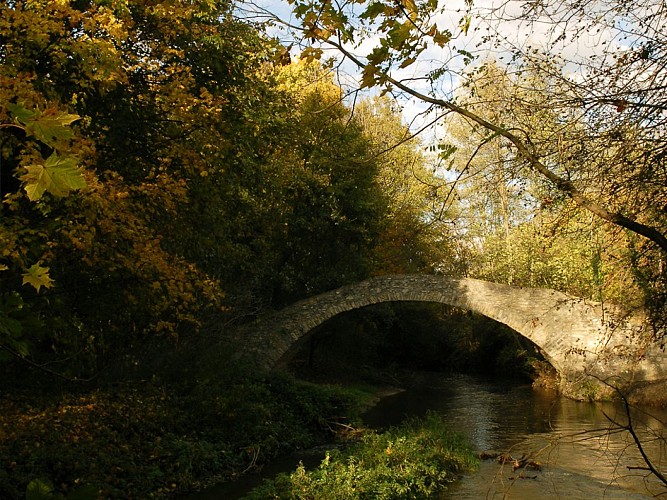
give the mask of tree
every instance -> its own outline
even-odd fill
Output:
[[[403,1],[396,3],[355,1],[347,3],[291,2],[296,21],[281,23],[292,31],[294,42],[315,47],[303,49],[306,57],[315,57],[332,49],[344,60],[338,66],[351,65],[360,72],[358,88],[371,88],[420,100],[439,119],[455,114],[482,130],[485,143],[501,139],[521,165],[521,172],[541,177],[544,183],[581,209],[627,233],[629,259],[636,284],[644,290],[646,304],[651,308],[659,337],[667,298],[667,274],[664,261],[667,250],[665,199],[667,180],[664,169],[665,127],[665,52],[664,6],[662,0],[648,0],[639,6],[619,0],[560,3],[556,6],[530,2],[513,9],[512,2],[488,10],[470,3],[452,24],[448,5],[432,1]],[[546,82],[540,102],[507,101],[508,107],[519,105],[539,116],[542,112],[555,113],[557,128],[552,138],[566,137],[566,147],[559,149],[559,142],[550,140],[541,127],[514,128],[496,118],[489,109],[479,110],[461,101],[457,93],[462,82],[475,80],[479,67],[476,54],[495,54],[505,59],[507,73],[533,72],[537,81]],[[568,57],[578,42],[599,32],[598,50]],[[527,33],[541,33],[547,38],[539,45],[531,45]],[[258,12],[280,23],[278,17],[258,8]]]
[[[577,204],[604,220],[634,232],[654,242],[663,252],[667,252],[667,241],[662,223],[643,221],[629,212],[616,210],[612,199],[598,198],[590,193],[588,187],[556,172],[541,150],[535,147],[531,136],[504,126],[459,104],[451,93],[441,92],[443,79],[454,76],[457,58],[468,66],[474,59],[473,53],[456,47],[469,33],[472,25],[474,32],[472,9],[463,14],[455,27],[438,25],[436,16],[443,13],[443,8],[433,1],[415,2],[411,0],[394,4],[379,2],[356,2],[341,4],[326,1],[305,3],[292,1],[294,12],[299,20],[300,40],[312,40],[336,49],[362,71],[361,87],[377,86],[406,93],[442,110],[460,115],[486,129],[489,133],[507,139],[527,165]],[[592,16],[590,11],[598,9],[625,17],[632,27],[632,47],[621,57],[612,58],[615,47],[609,48],[602,57],[591,58],[586,64],[593,69],[583,85],[572,85],[576,89],[584,88],[588,91],[571,102],[572,107],[579,110],[581,119],[586,120],[594,110],[607,117],[610,109],[620,109],[613,103],[621,101],[623,110],[630,108],[641,112],[643,117],[653,122],[650,127],[641,126],[644,122],[633,122],[645,129],[646,140],[660,131],[664,104],[659,89],[664,88],[663,75],[659,70],[665,44],[661,17],[654,14],[662,6],[659,0],[649,0],[639,12],[622,2],[613,0],[599,3],[569,3],[555,12],[540,4],[527,6],[520,18],[529,23],[536,23],[544,12],[563,22],[554,21],[554,35],[580,37],[582,32],[574,22],[587,21],[586,30],[614,28],[607,24],[611,16]],[[438,47],[449,56],[429,65],[420,78],[393,76],[402,69],[416,65],[431,47]],[[643,74],[636,62],[649,61],[652,77],[627,79],[624,74],[637,75]],[[536,60],[531,47],[520,47],[514,57]],[[353,51],[368,39],[374,47],[363,56],[356,56]],[[503,38],[488,37],[484,40],[501,46]],[[609,81],[622,90],[609,92]],[[421,80],[426,83],[418,86],[413,83]],[[653,150],[658,153],[663,150],[661,146]],[[618,101],[624,95],[631,99]],[[540,61],[550,57],[547,52]],[[578,163],[583,169],[586,163]]]
[[[248,96],[241,93],[258,81],[256,70],[272,50],[249,25],[231,19],[227,2],[81,2],[13,1],[0,4],[0,67],[3,217],[0,222],[2,290],[2,345],[25,359],[28,342],[37,361],[61,357],[82,360],[68,363],[70,374],[97,369],[151,332],[172,338],[189,332],[211,313],[221,310],[223,293],[215,276],[205,273],[203,265],[181,251],[190,235],[176,215],[198,192],[195,181],[223,170],[221,159],[230,146],[225,136],[230,124],[223,111],[234,111]],[[48,329],[26,328],[29,320],[44,318]],[[23,281],[34,285],[34,291],[22,286]]]
[[[280,250],[275,293],[279,303],[289,302],[297,298],[331,289],[369,276],[373,270],[373,253],[387,205],[387,201],[378,184],[379,159],[373,156],[371,144],[361,125],[350,118],[350,111],[342,102],[340,88],[333,83],[331,71],[317,63],[302,61],[282,68],[278,77],[281,87],[293,96],[288,126],[282,138],[281,149],[268,167],[282,170],[280,198],[285,202],[283,216],[284,244]]]
[[[435,266],[445,252],[438,206],[432,192],[440,184],[424,168],[424,159],[413,140],[395,148],[392,142],[407,133],[396,111],[379,102],[346,107],[340,88],[333,80],[334,73],[324,65],[304,59],[290,64],[271,65],[275,86],[265,94],[264,105],[248,111],[257,130],[233,142],[244,152],[231,157],[241,165],[222,174],[228,180],[203,198],[191,220],[207,220],[209,240],[195,249],[204,249],[215,261],[222,282],[239,284],[231,292],[239,308],[253,314],[257,308],[277,307],[306,296],[362,279],[373,274]],[[211,203],[219,196],[224,196],[225,202]]]
[[[443,191],[447,189],[446,183],[435,175],[434,170],[428,168],[430,159],[425,153],[422,143],[414,136],[403,122],[399,110],[395,108],[387,97],[363,100],[353,107],[354,120],[359,122],[365,133],[372,140],[372,149],[368,152],[379,160],[378,178],[382,192],[388,198],[388,209],[376,249],[379,272],[398,273],[408,273],[448,268],[454,265],[454,253],[451,242],[451,226],[452,214]]]
[[[572,202],[534,173],[525,170],[525,163],[513,154],[511,145],[501,138],[490,140],[485,131],[454,115],[446,121],[446,134],[453,160],[451,166],[457,178],[457,188],[463,207],[457,226],[459,239],[466,242],[469,253],[467,257],[468,271],[473,276],[524,286],[544,286],[561,290],[579,296],[641,305],[639,293],[631,275],[622,269],[632,269],[628,240],[624,232],[597,224],[590,214],[578,212]],[[458,99],[476,112],[489,115],[509,128],[531,132],[534,144],[553,158],[554,168],[573,171],[571,175],[578,175],[574,168],[582,149],[589,151],[596,148],[594,142],[576,121],[565,121],[561,110],[552,108],[544,98],[559,88],[558,81],[544,80],[541,74],[527,68],[521,72],[513,73],[493,63],[487,63],[460,91]],[[615,172],[616,177],[620,179],[624,172]]]

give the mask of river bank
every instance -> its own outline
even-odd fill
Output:
[[[482,461],[479,471],[465,476],[451,488],[452,497],[458,499],[503,498],[507,495],[516,500],[571,498],[648,498],[667,492],[666,486],[645,471],[646,466],[629,433],[618,425],[628,424],[623,406],[613,402],[590,402],[569,400],[552,391],[536,390],[529,384],[461,374],[421,373],[421,385],[399,394],[384,399],[363,416],[366,423],[375,427],[387,427],[407,417],[434,411],[443,417],[453,429],[463,433],[476,451],[495,450],[515,459],[526,458],[541,465],[538,470],[523,470],[513,459],[501,463],[496,460]],[[637,407],[632,410],[633,428],[644,444],[646,453],[659,466],[667,462],[665,440],[667,414],[664,410],[647,407]]]
[[[512,457],[531,456],[544,467],[529,480],[519,480],[510,466],[483,460],[479,472],[468,474],[452,489],[458,498],[479,498],[489,493],[526,491],[524,498],[536,498],[529,493],[555,485],[572,484],[568,498],[596,497],[590,491],[605,492],[606,498],[637,498],[660,491],[659,485],[644,479],[641,460],[627,434],[619,432],[601,412],[619,419],[624,415],[614,403],[573,402],[550,392],[533,390],[529,383],[465,375],[414,372],[397,384],[342,386],[315,384],[276,374],[264,379],[241,379],[216,387],[211,382],[188,388],[171,386],[155,381],[91,391],[64,391],[48,395],[33,393],[3,393],[0,403],[0,455],[10,458],[0,467],[0,497],[23,499],[28,485],[37,480],[55,494],[70,495],[88,491],[90,498],[152,497],[157,498],[220,498],[218,486],[229,488],[223,498],[238,498],[262,481],[280,472],[293,471],[301,460],[307,469],[316,469],[328,450],[340,447],[335,438],[364,427],[382,430],[433,410],[443,418],[449,429],[463,433],[477,452],[487,450],[507,451]],[[640,411],[633,416],[639,435],[651,438],[648,452],[657,453],[657,464],[667,460],[655,437],[663,436],[666,414]],[[563,491],[557,488],[549,498],[557,498]]]
[[[566,399],[551,391],[537,390],[525,382],[494,380],[487,377],[453,374],[414,372],[405,383],[406,388],[383,397],[362,415],[364,426],[381,431],[398,426],[406,419],[427,416],[431,411],[440,416],[450,430],[462,433],[477,453],[483,452],[492,459],[482,460],[477,471],[464,473],[461,480],[448,485],[448,495],[454,498],[470,499],[511,497],[520,500],[574,498],[646,499],[665,491],[665,487],[641,469],[645,464],[626,432],[622,432],[607,416],[619,420],[624,416],[623,409],[614,403],[583,402]],[[282,459],[259,475],[246,478],[246,482],[224,485],[192,498],[206,499],[213,498],[243,498],[254,486],[281,473],[295,473],[299,462],[303,462],[304,472],[316,472],[327,450],[327,446]],[[646,442],[646,451],[657,464],[665,463],[665,447],[656,442],[656,436],[664,435],[666,412],[638,408],[633,413],[636,431]],[[497,460],[498,455],[505,456],[504,460]]]
[[[0,464],[0,498],[23,499],[30,485],[54,495],[86,494],[86,498],[169,498],[201,490],[224,481],[231,481],[297,449],[307,449],[319,443],[333,440],[338,428],[360,412],[372,395],[362,391],[309,383],[280,374],[258,377],[240,374],[217,382],[209,380],[177,385],[156,380],[119,384],[87,391],[64,387],[58,392],[41,392],[27,387],[3,392],[0,398],[0,456],[8,458]]]

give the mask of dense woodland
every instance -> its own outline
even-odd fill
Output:
[[[21,422],[3,440],[2,449],[16,458],[0,474],[0,496],[16,497],[33,478],[44,477],[65,493],[82,474],[81,449],[57,464],[37,458],[19,443],[37,435],[46,440],[62,407],[75,408],[83,417],[66,425],[90,426],[81,435],[91,448],[117,439],[97,434],[93,406],[117,422],[144,406],[137,426],[159,441],[162,428],[178,428],[183,435],[145,452],[165,461],[159,471],[134,464],[142,486],[93,475],[89,482],[106,496],[169,494],[242,472],[258,459],[249,443],[221,443],[219,436],[198,437],[211,448],[197,447],[182,436],[198,432],[185,414],[199,411],[200,422],[225,415],[237,434],[263,444],[261,461],[313,439],[269,433],[259,421],[235,422],[231,408],[281,395],[314,415],[341,401],[318,387],[299,397],[285,380],[268,386],[234,377],[218,388],[224,396],[218,407],[192,403],[212,396],[216,386],[187,386],[188,398],[154,389],[148,394],[123,385],[122,398],[92,391],[118,381],[118,365],[148,363],[152,352],[171,352],[213,331],[220,332],[305,297],[378,274],[434,272],[526,286],[553,288],[586,298],[651,309],[656,325],[665,320],[667,208],[665,30],[666,5],[647,2],[626,49],[587,69],[586,78],[574,82],[563,75],[567,63],[521,46],[512,61],[478,60],[471,52],[451,49],[451,42],[470,30],[470,15],[451,33],[431,24],[438,2],[293,3],[301,33],[289,48],[271,33],[277,19],[253,16],[227,0],[4,0],[0,4],[0,362],[3,397],[19,389],[35,396],[64,390],[67,402],[47,400],[39,429],[31,426],[40,405],[19,395],[3,402],[5,414]],[[391,73],[411,66],[427,47],[450,48],[452,55],[429,69],[425,101],[440,111],[434,137],[422,137],[407,125],[395,95],[423,93]],[[337,63],[321,49],[334,46],[363,69],[360,86],[377,90],[363,93],[342,83]],[[376,332],[384,321],[394,325],[411,311],[387,306],[364,317]],[[364,40],[370,26],[379,27],[380,44],[362,59],[348,45]],[[212,469],[172,469],[168,458],[188,453]],[[437,93],[455,58],[465,59],[456,88]],[[600,2],[618,15],[627,15],[636,4]],[[459,314],[432,309],[419,311],[419,318],[441,319]],[[125,428],[116,437],[134,447],[137,430]],[[355,6],[361,25],[342,13]]]
[[[449,258],[445,222],[433,187],[438,185],[415,141],[402,143],[408,134],[388,100],[367,100],[351,112],[329,72],[316,62],[281,63],[281,45],[260,35],[259,28],[234,19],[224,2],[179,3],[132,2],[116,5],[57,2],[10,4],[3,7],[2,228],[2,343],[5,353],[38,363],[68,359],[59,367],[65,375],[92,375],[135,341],[154,335],[178,341],[211,320],[229,321],[378,273],[431,270]]]

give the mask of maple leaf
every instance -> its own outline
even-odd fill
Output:
[[[361,82],[361,88],[368,88],[372,87],[375,83],[376,77],[378,70],[376,66],[368,64],[363,70]]]
[[[54,109],[48,109],[32,122],[26,125],[27,132],[31,133],[39,140],[47,144],[53,146],[58,140],[66,140],[72,137],[72,132],[68,125],[81,118],[77,115],[58,111]]]
[[[49,268],[47,267],[41,267],[37,262],[22,274],[23,278],[23,285],[28,284],[32,286],[39,292],[41,287],[50,288],[53,286],[53,280],[48,276]]]
[[[24,125],[33,121],[37,115],[37,113],[26,108],[21,104],[6,103],[6,106],[8,110],[14,117],[16,123],[19,124]]]
[[[448,43],[451,41],[451,33],[448,31],[438,31],[433,34],[433,40],[438,46],[443,47]]]
[[[30,165],[24,167],[27,171],[20,179],[25,182],[25,189],[30,200],[33,201],[39,200],[43,195],[47,191],[55,196],[61,197],[67,195],[70,191],[83,188],[87,185],[80,171],[77,167],[77,162],[76,158],[69,156],[60,156],[54,152],[49,157],[42,165],[38,163]]]
[[[50,146],[54,146],[59,140],[65,140],[71,138],[72,132],[69,126],[75,121],[80,119],[79,115],[59,111],[55,108],[50,108],[42,112],[38,110],[28,110],[22,103],[14,104],[9,103],[6,107],[14,117],[16,123],[22,126],[28,136],[33,136],[38,140]]]

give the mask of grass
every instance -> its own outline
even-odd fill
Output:
[[[335,451],[328,454],[317,469],[308,471],[301,465],[292,474],[282,474],[251,492],[246,498],[250,500],[281,499],[335,500],[368,499],[423,499],[439,497],[462,472],[477,469],[478,459],[461,436],[448,430],[441,417],[431,413],[423,420],[413,419],[382,434],[367,432],[360,442],[352,446],[344,452]]]

